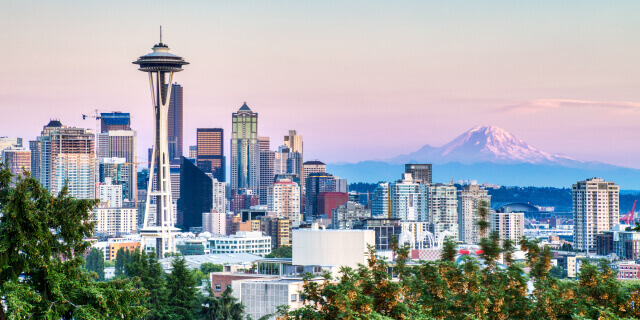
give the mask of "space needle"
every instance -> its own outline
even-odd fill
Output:
[[[146,239],[155,239],[155,251],[158,258],[163,258],[166,253],[175,252],[175,236],[179,229],[175,227],[175,211],[172,200],[170,173],[170,162],[168,148],[168,105],[170,100],[173,77],[174,73],[182,71],[182,66],[189,64],[182,57],[169,53],[169,47],[162,42],[162,29],[160,26],[160,42],[152,47],[153,52],[139,57],[133,64],[139,65],[139,70],[148,73],[149,77],[154,116],[154,141],[151,160],[143,227],[140,233],[142,237],[142,247],[146,249]]]

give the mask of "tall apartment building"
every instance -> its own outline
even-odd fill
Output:
[[[110,178],[104,183],[100,183],[96,185],[96,198],[101,200],[100,202],[106,203],[108,207],[113,208],[118,208],[122,207],[122,196],[123,190],[122,185],[112,184]]]
[[[81,128],[65,127],[58,121],[51,121],[43,131],[43,135],[39,137],[40,149],[40,181],[43,186],[55,194],[59,193],[68,181],[70,195],[79,199],[93,199],[95,195],[94,185],[95,181],[95,160],[94,135],[91,130]]]
[[[320,161],[315,160],[313,161],[308,161],[304,162],[303,167],[301,181],[302,192],[306,192],[306,182],[310,174],[315,173],[321,173],[326,172],[326,164]]]
[[[137,154],[137,136],[136,131],[130,130],[110,130],[105,132],[99,133],[97,137],[98,141],[97,156],[98,159],[115,158],[120,158],[125,159],[125,163],[120,166],[126,166],[129,173],[127,179],[121,179],[117,182],[123,185],[124,192],[123,196],[129,200],[133,201],[137,192],[137,174],[135,165]],[[106,128],[121,127],[119,126],[111,125]],[[99,180],[99,182],[104,182],[104,180]]]
[[[120,185],[123,191],[121,197],[129,199],[132,203],[135,198],[135,193],[131,192],[131,188],[135,188],[137,193],[137,181],[132,184],[132,171],[135,167],[127,163],[126,158],[111,157],[113,158],[98,158],[98,183],[106,183],[108,180],[110,184]]]
[[[122,234],[130,234],[138,229],[138,214],[136,208],[125,208],[111,207],[103,202],[98,205],[92,212],[91,219],[92,222],[96,222],[94,229],[94,234],[101,236],[114,236]]]
[[[490,207],[491,196],[488,195],[488,191],[478,185],[470,185],[463,187],[458,196],[458,231],[459,241],[466,244],[475,244],[479,243],[480,238],[479,231],[478,222],[480,219],[479,214],[479,205],[481,201],[485,201],[487,204],[487,211]]]
[[[605,231],[611,230],[614,226],[619,224],[619,195],[620,187],[613,182],[607,182],[600,178],[591,178],[584,181],[580,181],[573,185],[573,207],[574,229],[573,233],[574,237],[574,249],[588,251],[596,251],[596,235]]]
[[[392,212],[389,205],[389,183],[385,183],[379,183],[374,191],[372,199],[372,216],[376,218],[392,218]]]
[[[412,175],[414,181],[425,184],[429,184],[432,183],[432,164],[405,164],[405,173],[408,173]]]
[[[428,221],[430,225],[430,231],[438,238],[445,232],[455,239],[458,239],[458,218],[457,209],[458,207],[457,190],[455,186],[451,184],[429,184],[424,186],[426,190],[426,204]]]
[[[222,128],[197,128],[197,149],[195,157],[197,160],[197,165],[203,172],[212,174],[214,178],[221,182],[226,182],[226,172],[224,152],[224,133]]]
[[[214,235],[226,235],[226,212],[203,212],[202,215],[202,222],[203,232],[208,232]]]
[[[268,189],[268,200],[267,211],[270,212],[275,213],[276,217],[280,218],[284,218],[290,221],[293,227],[297,227],[301,224],[300,209],[301,202],[300,195],[300,188],[298,184],[289,180],[281,180],[273,183]]]
[[[41,177],[41,157],[42,141],[43,137],[47,136],[51,131],[56,130],[60,128],[67,128],[58,120],[51,120],[47,125],[43,126],[43,129],[40,135],[35,140],[29,141],[29,148],[31,152],[31,176],[42,182]]]
[[[212,205],[211,209],[213,213],[214,212],[225,213],[227,208],[226,189],[226,183],[220,182],[216,179],[210,174],[206,174],[211,178],[212,182]]]
[[[425,208],[426,210],[423,188],[422,190],[420,184],[413,180],[411,174],[404,173],[402,180],[395,182],[389,184],[389,199],[392,218],[400,219],[400,221],[426,221],[427,218]]]
[[[10,147],[3,150],[0,160],[5,163],[7,167],[13,176],[12,180],[15,182],[17,178],[17,176],[21,176],[25,171],[31,171],[31,152],[23,147]]]
[[[512,212],[506,213],[492,212],[490,215],[490,225],[491,231],[498,232],[501,241],[507,240],[511,240],[517,243],[521,238],[524,234],[524,212]]]
[[[254,194],[258,194],[258,190],[260,179],[260,174],[258,133],[258,113],[254,113],[245,103],[237,112],[232,114],[231,160],[231,190],[246,189],[252,190]]]
[[[169,155],[170,159],[179,159],[183,154],[183,87],[175,82],[172,86],[168,112],[168,133]],[[165,85],[165,91],[168,86],[169,85]]]

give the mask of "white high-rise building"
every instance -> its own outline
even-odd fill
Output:
[[[389,184],[389,201],[391,201],[391,205],[392,217],[399,219],[402,221],[426,221],[424,202],[424,195],[421,191],[420,184],[413,180],[411,174],[403,174],[403,179],[399,181]]]
[[[288,179],[283,179],[273,183],[268,189],[268,203],[267,207],[269,212],[275,213],[277,218],[285,218],[289,220],[292,226],[296,227],[300,225],[301,220],[300,213],[300,188],[298,184]]]
[[[96,222],[94,233],[100,235],[106,235],[113,236],[121,234],[130,234],[137,230],[138,224],[138,216],[136,208],[122,208],[112,207],[102,201],[93,211],[91,221]]]
[[[69,192],[69,195],[77,199],[95,199],[95,178],[94,174],[95,164],[95,159],[92,154],[61,154],[53,155],[50,179],[50,191],[54,194],[58,194],[67,184]]]
[[[203,232],[208,232],[214,235],[226,235],[226,212],[206,212],[202,214],[202,220]]]
[[[213,178],[213,175],[209,173],[206,174],[212,179],[212,212],[226,213],[227,204],[226,193],[226,182],[220,182],[215,178]]]
[[[596,248],[596,235],[601,232],[611,230],[614,226],[619,224],[619,195],[620,187],[613,182],[607,182],[600,178],[592,178],[584,181],[580,181],[573,185],[574,249],[588,251],[594,251]]]
[[[500,240],[511,240],[517,243],[521,238],[524,234],[524,212],[514,212],[502,213],[492,212],[490,215],[490,227],[491,231],[498,232]]]
[[[437,239],[441,238],[444,232],[458,240],[458,216],[457,211],[458,207],[457,190],[455,186],[451,184],[421,184],[425,187],[426,208],[426,218],[421,221],[428,221],[430,224],[430,230]]]
[[[122,207],[122,203],[123,185],[118,185],[112,184],[111,178],[107,178],[104,183],[97,184],[96,189],[96,195],[98,199],[102,202],[108,203],[108,206],[112,208],[118,208]]]
[[[458,196],[458,231],[459,239],[462,243],[469,244],[476,244],[480,241],[478,221],[480,220],[478,213],[480,201],[485,201],[487,204],[487,210],[489,210],[491,196],[488,195],[488,191],[478,185],[469,185],[464,187]]]

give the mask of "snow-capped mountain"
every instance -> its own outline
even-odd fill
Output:
[[[457,162],[465,164],[487,162],[508,164],[521,163],[544,164],[566,164],[578,161],[568,157],[544,152],[530,145],[503,129],[495,126],[480,125],[473,128],[459,136],[450,142],[440,147],[434,147],[426,145],[417,151],[406,155],[401,155],[387,161],[393,163],[423,162],[434,163],[442,163]]]

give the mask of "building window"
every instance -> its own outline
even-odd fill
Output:
[[[297,300],[297,294],[292,294],[291,297],[291,302],[296,302]]]
[[[221,291],[221,285],[219,284],[215,284],[215,291],[217,292]]]

